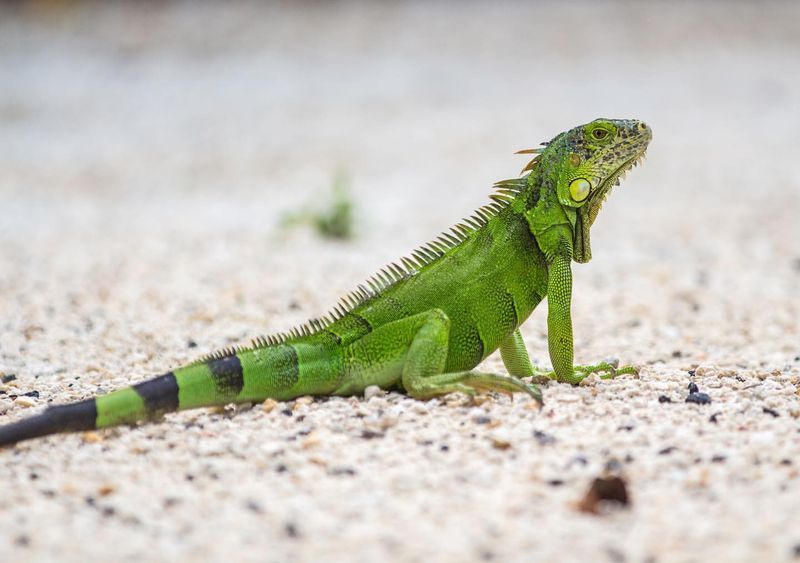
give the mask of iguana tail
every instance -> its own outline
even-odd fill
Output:
[[[229,350],[141,383],[90,399],[71,404],[50,407],[40,414],[0,427],[0,447],[14,444],[20,441],[57,433],[92,430],[156,419],[169,412],[194,408],[223,405],[235,402],[261,401],[269,397],[287,399],[307,394],[332,393],[338,384],[340,362],[332,361],[337,352],[329,347],[296,342],[241,350]],[[326,361],[312,363],[300,378],[300,358]]]

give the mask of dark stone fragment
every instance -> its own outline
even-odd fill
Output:
[[[690,382],[688,386],[688,390],[690,394],[697,393],[699,392],[699,388],[694,382]]]
[[[796,558],[800,558],[800,543],[799,543],[795,545],[794,545],[792,549],[793,557]]]
[[[665,395],[660,395],[658,398],[659,403],[671,403],[673,402],[671,398]]]
[[[710,397],[708,394],[700,392],[696,392],[690,394],[686,399],[686,403],[705,404],[709,404],[712,402]]]
[[[712,457],[711,460],[714,463],[721,463],[725,461],[726,460],[726,456],[718,454]]]
[[[694,377],[696,372],[696,370],[689,370],[688,373],[690,376]]]
[[[680,358],[684,355],[683,354],[681,350],[674,350],[671,355],[672,355],[673,358]]]
[[[299,530],[295,524],[291,522],[287,522],[284,527],[285,532],[287,536],[292,538],[296,538],[300,536]]]
[[[573,464],[582,465],[580,466],[585,466],[588,464],[588,460],[585,456],[579,455],[575,455],[569,463],[570,467]]]
[[[540,445],[544,445],[551,444],[556,442],[556,438],[549,434],[539,430],[534,430],[533,436]]]
[[[632,425],[628,424],[629,425],[622,425],[618,427],[618,431],[627,431],[629,432],[634,430],[636,426]]]
[[[718,423],[717,417],[723,413],[720,412],[719,412],[712,414],[709,418],[709,422],[716,423],[714,424]]]
[[[491,422],[491,418],[487,416],[477,416],[473,419],[476,424],[487,424]]]
[[[762,410],[765,414],[768,414],[776,418],[780,416],[778,412],[773,409],[767,407],[763,407]]]
[[[356,470],[352,468],[346,467],[340,468],[334,468],[330,471],[330,475],[336,476],[340,476],[344,475],[349,476],[353,476],[357,474]]]
[[[23,394],[23,396],[31,397],[35,398],[39,398],[40,396],[39,392],[35,390],[34,391],[30,391]]]
[[[548,481],[548,485],[556,487],[564,485],[564,481],[560,479],[553,479]]]
[[[780,464],[785,466],[789,466],[793,464],[792,460],[788,459],[789,458],[785,458],[781,460]]]
[[[288,471],[288,467],[284,464],[279,464],[276,468],[276,472],[280,473],[284,473]]]
[[[106,506],[101,509],[101,514],[105,517],[109,517],[113,516],[116,512],[115,508],[110,506]]]
[[[677,448],[673,446],[669,446],[669,447],[664,448],[657,453],[660,455],[667,455],[671,453],[676,450],[677,450]]]
[[[29,537],[26,535],[21,535],[16,537],[14,541],[15,545],[19,546],[20,547],[29,547],[31,542]]]
[[[442,444],[440,447],[440,451],[445,452],[449,451],[449,446],[446,444]]]
[[[583,499],[579,502],[578,507],[579,511],[595,514],[599,512],[599,504],[604,501],[613,503],[623,506],[628,506],[630,503],[626,482],[620,477],[596,478],[593,482]]]
[[[7,383],[13,381],[17,379],[17,375],[15,374],[4,374],[1,379],[2,383]]]
[[[188,340],[186,344],[188,348],[196,348],[197,346],[197,342],[191,339],[189,340]]]
[[[262,507],[261,506],[257,501],[253,500],[248,500],[245,505],[247,509],[253,512],[258,514],[262,514],[264,512]]]
[[[291,417],[293,414],[292,410],[288,408],[285,409],[281,411],[281,415],[282,414],[286,416]]]
[[[378,438],[384,438],[384,433],[368,429],[364,429],[361,434],[361,437],[368,440]]]

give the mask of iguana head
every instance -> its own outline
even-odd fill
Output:
[[[589,231],[612,187],[617,185],[631,167],[635,166],[643,155],[652,137],[652,131],[644,122],[636,120],[597,119],[589,123],[576,127],[554,138],[543,151],[539,161],[550,165],[558,201],[561,206],[575,209],[577,218],[573,231],[573,253],[575,261],[586,262],[591,258]]]

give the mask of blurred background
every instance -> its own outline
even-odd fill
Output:
[[[574,314],[576,361],[584,364],[612,355],[646,367],[641,380],[627,378],[585,390],[550,385],[548,416],[504,414],[502,400],[484,407],[527,440],[503,453],[476,441],[472,410],[436,407],[437,427],[410,405],[390,440],[330,442],[332,461],[357,456],[358,477],[346,481],[305,459],[329,450],[301,450],[299,417],[270,419],[258,409],[234,418],[195,412],[91,446],[66,437],[9,457],[0,521],[19,549],[44,546],[40,560],[72,554],[73,559],[177,557],[181,560],[275,555],[313,560],[371,545],[376,561],[405,552],[407,560],[425,560],[430,546],[448,543],[452,560],[487,558],[484,544],[510,556],[542,549],[551,561],[568,552],[632,561],[696,559],[769,560],[800,549],[788,520],[798,511],[787,466],[759,461],[765,455],[792,457],[790,407],[770,402],[782,417],[765,417],[757,392],[711,390],[716,408],[732,410],[716,427],[702,411],[686,423],[677,404],[669,417],[651,414],[657,393],[685,394],[687,373],[700,365],[739,370],[724,385],[783,391],[792,407],[800,358],[800,2],[707,2],[457,2],[0,2],[0,373],[14,375],[20,390],[37,390],[21,404],[0,397],[0,423],[30,413],[24,407],[87,397],[181,364],[209,351],[292,326],[324,312],[357,283],[487,203],[493,181],[517,176],[527,159],[513,154],[596,117],[641,118],[655,131],[647,159],[611,195],[593,228],[593,262],[575,267]],[[589,478],[623,452],[636,488],[636,512],[607,520],[577,517],[569,506]],[[522,330],[533,359],[548,366],[544,311],[537,311]],[[311,405],[320,427],[362,423],[335,401]],[[110,476],[116,476],[113,519],[85,502]],[[692,452],[659,455],[690,444],[715,455],[721,443],[732,462],[697,465]],[[451,446],[437,457],[415,442],[415,416],[431,438]],[[544,465],[530,425],[559,435]],[[597,395],[585,409],[567,401],[588,390]],[[278,449],[288,449],[286,474],[273,471]],[[202,463],[214,476],[190,483]],[[565,479],[563,488],[546,485],[552,474]],[[635,419],[642,432],[618,431]],[[579,452],[590,465],[570,465]],[[301,539],[285,521],[300,522]],[[378,409],[356,400],[351,409]],[[380,478],[391,464],[394,481]],[[421,466],[433,481],[418,479]]]
[[[795,315],[798,309],[800,178],[799,166],[800,4],[793,2],[374,2],[41,2],[4,2],[0,8],[0,281],[7,311],[15,299],[30,299],[30,288],[82,291],[89,277],[121,300],[123,287],[139,293],[143,279],[159,288],[168,283],[202,294],[203,306],[215,315],[221,287],[252,285],[241,299],[267,328],[286,328],[273,314],[290,298],[312,299],[290,322],[323,310],[357,280],[441,231],[484,203],[493,181],[515,176],[526,161],[511,152],[533,146],[565,129],[600,116],[645,119],[655,131],[648,159],[611,197],[594,229],[594,263],[579,276],[578,304],[597,287],[602,301],[617,284],[617,312],[673,326],[703,298],[715,313],[705,321],[719,333],[729,321],[761,315],[769,304]],[[349,244],[332,244],[299,234],[285,236],[282,219],[313,202],[325,203],[337,179],[346,179],[355,233]],[[798,329],[790,317],[763,321],[775,332]],[[790,353],[772,341],[759,351],[780,358]],[[666,286],[676,298],[653,304],[651,296]],[[748,341],[734,337],[718,358]],[[171,313],[155,306],[136,314],[158,315]],[[230,339],[251,333],[251,318]],[[707,353],[722,341],[694,347]],[[729,306],[720,301],[735,291]],[[142,307],[141,293],[130,297]]]

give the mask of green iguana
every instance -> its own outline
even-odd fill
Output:
[[[91,399],[48,408],[40,414],[0,427],[0,446],[54,433],[97,429],[155,419],[167,412],[239,402],[289,399],[304,395],[354,395],[375,384],[381,388],[402,387],[412,398],[425,399],[457,391],[471,395],[482,390],[526,393],[541,403],[540,389],[519,379],[533,376],[535,382],[548,378],[575,385],[592,372],[607,378],[636,371],[631,366],[616,369],[615,361],[574,367],[571,313],[572,263],[590,261],[590,229],[612,187],[643,155],[651,139],[651,129],[642,121],[599,119],[556,136],[542,148],[519,151],[535,155],[518,179],[499,181],[491,202],[435,240],[385,268],[342,300],[328,315],[282,334],[258,338],[248,347],[225,349],[156,378]],[[548,342],[553,371],[538,371],[531,364],[519,328],[545,296],[548,301]],[[498,348],[510,377],[472,370]]]

